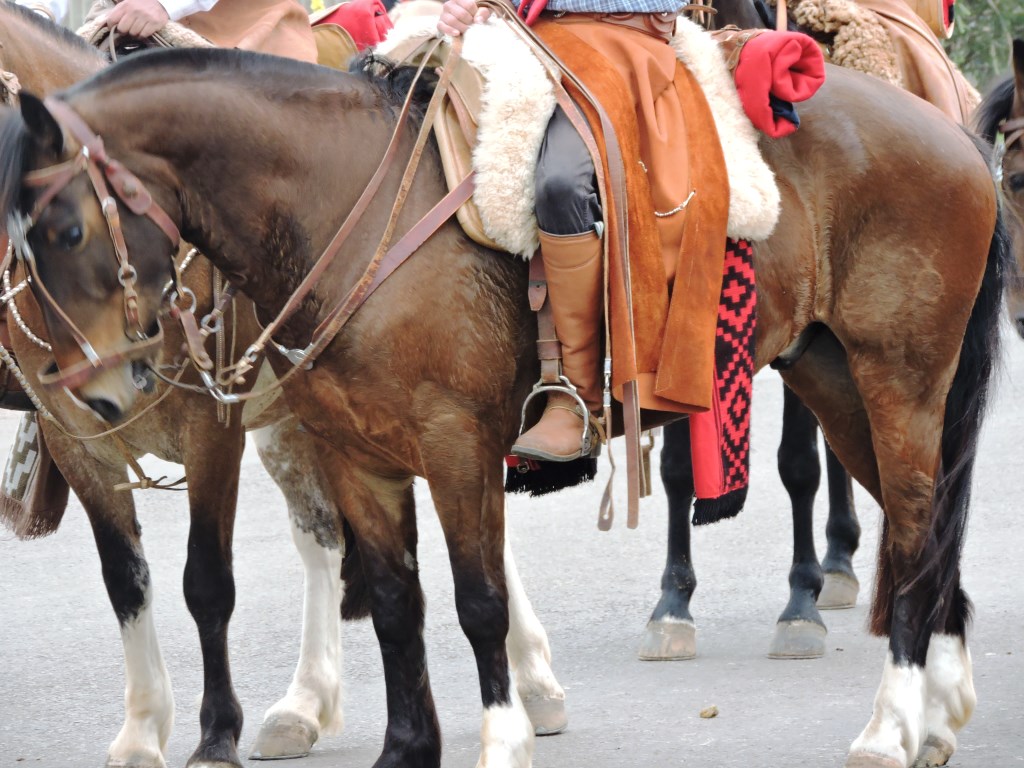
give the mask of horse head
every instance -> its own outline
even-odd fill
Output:
[[[1004,137],[999,170],[1007,220],[1013,241],[1017,273],[1011,282],[1007,295],[1007,303],[1016,331],[1024,338],[1024,40],[1018,39],[1013,42],[1013,73],[1006,83],[1008,111],[999,125]]]
[[[43,312],[54,356],[39,374],[44,385],[64,389],[109,422],[119,421],[140,391],[152,383],[147,373],[156,365],[162,339],[159,315],[164,304],[162,286],[172,285],[175,274],[172,258],[179,244],[177,228],[153,197],[145,183],[108,154],[102,142],[62,100],[40,100],[23,93],[19,110],[5,109],[0,120],[0,213],[8,223],[8,232],[19,258],[30,275],[31,289]]]

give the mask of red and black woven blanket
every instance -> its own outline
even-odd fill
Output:
[[[757,299],[752,247],[746,240],[727,240],[716,335],[716,373],[712,408],[707,412],[690,416],[691,449],[696,493],[693,522],[696,526],[711,523],[737,515],[745,502],[749,477],[750,425],[754,367],[754,339]]]

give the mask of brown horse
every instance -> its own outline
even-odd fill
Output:
[[[964,132],[910,95],[853,73],[830,68],[827,85],[802,109],[803,128],[794,136],[762,146],[783,190],[784,210],[776,235],[756,247],[762,285],[757,363],[782,362],[785,379],[815,412],[837,454],[886,511],[872,629],[890,635],[889,652],[873,718],[851,749],[850,767],[937,764],[950,755],[975,703],[965,636],[969,608],[958,575],[976,443],[997,342],[1005,235],[984,150]],[[289,405],[333,461],[331,484],[354,532],[384,661],[389,722],[378,766],[438,766],[440,736],[426,668],[411,481],[426,477],[448,544],[460,621],[476,656],[484,711],[480,766],[528,766],[533,732],[511,681],[504,641],[509,625],[503,550],[503,455],[517,433],[520,405],[534,376],[533,323],[525,301],[526,274],[522,264],[476,246],[449,222],[372,295],[312,366],[284,384]],[[119,211],[139,297],[137,330],[148,336],[159,321],[176,227],[253,299],[264,318],[280,310],[376,172],[399,111],[394,77],[384,81],[228,50],[147,54],[115,66],[63,94],[62,102],[103,138],[109,154],[136,175],[156,203],[145,215]],[[79,173],[45,193],[52,200],[26,222],[41,190],[23,184],[24,175],[80,157],[79,145],[41,101],[23,97],[20,112],[8,111],[0,124],[0,205],[28,235],[18,238],[56,304],[45,309],[57,366],[68,372],[85,358],[62,313],[104,354],[119,349],[129,357],[73,388],[82,400],[110,416],[127,411],[140,396],[124,372],[140,360],[158,364],[145,344],[125,349],[125,300],[109,235],[88,177]],[[364,274],[399,185],[399,172],[389,173],[335,262],[277,336],[277,343],[300,349]],[[412,226],[444,193],[438,157],[429,150],[399,219],[400,230]],[[279,376],[292,368],[289,360],[272,352]],[[407,153],[415,134],[407,125],[398,140]]]
[[[1013,73],[992,87],[975,114],[973,125],[978,134],[995,144],[1002,133],[1003,147],[996,155],[999,161],[997,170],[1006,204],[1008,226],[1013,236],[1016,270],[1014,277],[1009,283],[1007,293],[1008,310],[1015,329],[1024,338],[1024,132],[1024,69],[1024,40],[1018,39],[1013,42]]]
[[[185,580],[185,597],[199,627],[206,674],[202,741],[189,763],[238,765],[237,742],[242,716],[231,686],[225,638],[233,600],[231,545],[244,428],[260,428],[255,437],[262,461],[287,499],[293,537],[305,568],[302,641],[294,678],[285,696],[268,710],[254,747],[253,756],[267,758],[303,755],[322,734],[338,731],[342,726],[340,604],[345,593],[341,579],[342,521],[327,483],[315,470],[315,444],[295,423],[280,399],[259,415],[233,407],[228,424],[222,423],[211,398],[175,389],[162,402],[163,384],[124,415],[135,421],[112,437],[83,441],[65,434],[96,435],[104,427],[61,392],[41,388],[36,375],[49,354],[17,325],[45,341],[47,336],[39,306],[28,291],[14,299],[20,323],[11,322],[14,350],[39,399],[60,424],[38,418],[55,460],[82,503],[93,529],[109,597],[119,622],[124,646],[126,681],[126,720],[108,751],[108,765],[154,768],[164,765],[164,751],[173,721],[174,703],[153,620],[149,574],[131,492],[112,492],[112,487],[128,480],[125,451],[136,457],[149,453],[185,465],[192,517]],[[68,86],[104,68],[106,60],[76,36],[11,3],[0,3],[0,67],[15,73],[26,90],[43,94]],[[563,692],[551,672],[546,636],[516,580],[518,607],[510,649],[519,687],[540,734],[564,728]],[[250,301],[238,298],[227,323],[227,337],[244,349],[259,333]],[[203,312],[213,304],[211,267],[199,257],[183,273]],[[164,348],[166,358],[174,358],[183,341],[180,331],[169,326]],[[347,574],[358,576],[358,564],[350,564]]]

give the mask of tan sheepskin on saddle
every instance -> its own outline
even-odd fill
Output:
[[[543,65],[504,23],[494,18],[487,23],[475,25],[466,33],[462,58],[477,75],[454,78],[455,90],[468,90],[467,100],[479,99],[479,110],[458,116],[461,107],[449,111],[438,132],[442,142],[458,120],[464,132],[476,135],[471,164],[476,173],[475,210],[460,210],[459,221],[475,239],[528,259],[538,247],[537,225],[534,213],[534,182],[536,161],[545,130],[556,105],[553,87]],[[700,83],[708,100],[725,157],[730,193],[728,232],[731,237],[759,240],[771,235],[779,215],[780,199],[774,176],[759,153],[757,133],[744,113],[722,51],[706,31],[681,17],[673,44],[678,56]],[[436,35],[437,17],[402,18],[376,52],[384,57],[400,61],[425,40]],[[451,163],[455,154],[443,150],[449,184],[458,182],[468,169]]]

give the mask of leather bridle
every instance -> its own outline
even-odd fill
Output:
[[[999,125],[999,130],[1005,137],[1003,142],[1004,152],[1016,143],[1020,141],[1024,140],[1024,117],[1018,117],[1002,121]]]
[[[38,300],[52,311],[67,328],[86,359],[62,370],[50,362],[46,363],[38,376],[44,387],[77,389],[105,368],[136,360],[159,348],[163,342],[162,329],[151,335],[142,327],[136,285],[137,273],[130,261],[117,203],[118,198],[133,214],[149,217],[171,242],[170,258],[174,275],[173,258],[180,243],[180,234],[172,219],[155,201],[140,179],[106,153],[103,142],[67,104],[50,97],[43,102],[59,125],[82,146],[71,160],[27,173],[23,179],[24,186],[42,189],[29,215],[18,214],[11,217],[9,232],[19,259],[25,264],[31,277],[32,289]],[[41,279],[34,254],[27,240],[27,235],[42,212],[71,181],[83,172],[88,175],[108,228],[117,261],[117,279],[122,288],[126,342],[100,353],[53,297]]]

